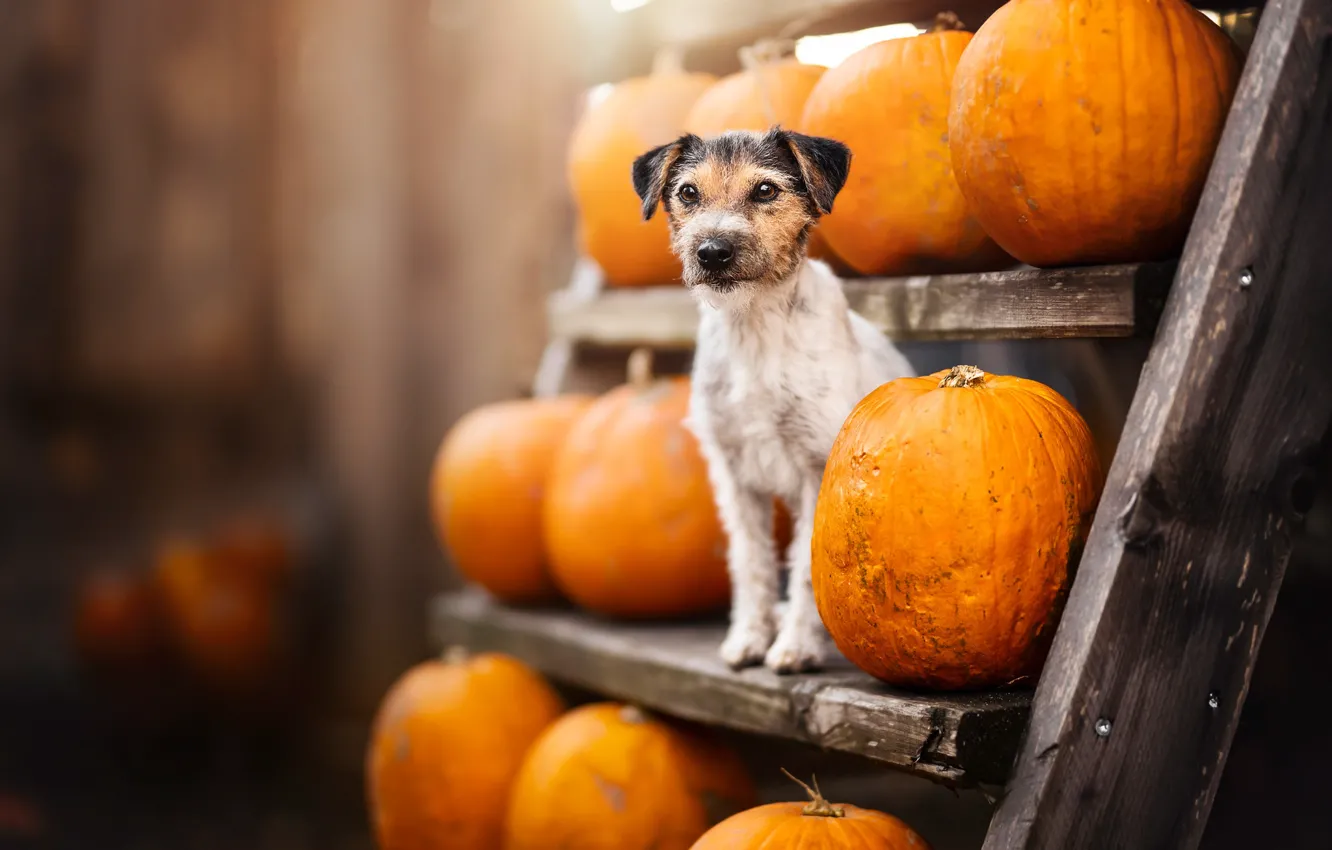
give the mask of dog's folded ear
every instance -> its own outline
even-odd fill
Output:
[[[644,221],[651,219],[659,203],[663,202],[663,194],[668,183],[670,169],[688,147],[700,140],[692,134],[687,134],[674,141],[651,150],[641,155],[634,161],[632,169],[632,179],[634,188],[642,203],[642,215]]]
[[[825,215],[832,211],[834,199],[845,184],[850,169],[851,151],[845,144],[831,139],[806,135],[783,130],[783,136],[793,155],[800,170],[802,179],[819,213]]]

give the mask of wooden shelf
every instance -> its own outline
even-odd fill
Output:
[[[725,627],[719,622],[676,624],[612,624],[569,609],[520,610],[502,606],[477,590],[437,597],[431,616],[433,634],[440,646],[462,645],[477,651],[501,651],[520,658],[553,678],[686,719],[805,742],[833,750],[854,753],[937,780],[959,784],[1005,782],[1027,720],[1031,694],[1023,691],[979,694],[925,695],[893,690],[844,663],[819,674],[780,677],[762,668],[733,672],[716,657]]]
[[[1154,328],[1175,270],[1173,262],[1044,270],[1028,269],[989,273],[883,278],[848,279],[844,286],[851,306],[896,340],[1002,339],[1122,337],[1149,334]],[[680,286],[556,293],[549,302],[549,325],[551,336],[602,346],[691,347],[695,338],[698,312],[690,295]]]

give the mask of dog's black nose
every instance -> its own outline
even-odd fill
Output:
[[[730,265],[734,257],[733,245],[728,240],[721,238],[710,238],[702,243],[697,250],[697,255],[700,265],[708,271],[722,271]]]

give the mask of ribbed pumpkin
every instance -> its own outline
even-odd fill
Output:
[[[632,186],[631,167],[635,157],[682,134],[685,118],[697,98],[717,79],[709,74],[684,72],[675,54],[663,53],[650,76],[629,79],[617,84],[604,100],[588,108],[574,130],[569,150],[568,175],[578,214],[578,238],[581,249],[599,264],[610,286],[638,286],[664,284],[680,279],[681,270],[678,259],[671,253],[665,216],[657,216],[642,222],[641,203]]]
[[[847,804],[830,804],[818,790],[802,783],[810,798],[810,803],[783,802],[763,805],[736,814],[711,829],[694,844],[691,850],[773,850],[777,848],[798,848],[802,850],[931,850],[926,841],[906,824],[893,816]]]
[[[552,598],[556,592],[548,572],[541,534],[542,510],[550,468],[569,430],[592,402],[592,397],[570,396],[550,399],[518,400],[483,406],[466,415],[450,430],[437,454],[431,480],[431,506],[436,527],[461,573],[499,598],[514,603],[532,603]]]
[[[487,653],[470,658],[453,652],[443,660],[424,662],[405,673],[388,692],[374,721],[366,762],[369,808],[379,850],[497,850],[501,845],[504,818],[513,782],[528,748],[563,709],[561,700],[541,676],[513,658]]]
[[[1084,0],[1013,0],[997,10],[980,29],[956,68],[949,126],[951,157],[960,188],[989,234],[1015,258],[1037,266],[1146,260],[1168,257],[1180,249],[1202,189],[1239,76],[1238,51],[1221,30],[1196,9],[1181,0],[1118,0],[1109,4]]]
[[[754,802],[753,786],[736,754],[704,734],[652,719],[636,708],[602,702],[571,711],[550,727],[532,747],[515,782],[506,827],[504,850],[547,850],[564,847],[582,850],[686,850],[712,825]]]
[[[1099,495],[1102,477],[1091,435],[1082,417],[1055,391],[1035,381],[988,374],[968,365],[929,376],[894,380],[873,391],[856,406],[837,437],[827,465],[816,510],[813,549],[813,585],[819,612],[840,650],[856,665],[888,683],[912,688],[963,689],[1001,686],[1038,674]]]
[[[730,587],[725,562],[725,538],[718,519],[705,465],[693,436],[683,425],[689,402],[688,378],[652,379],[648,353],[640,350],[631,359],[631,381],[597,400],[571,430],[555,462],[549,481],[544,518],[544,536],[552,574],[558,587],[573,601],[596,612],[617,617],[665,617],[698,613],[721,607],[729,598]]]
[[[952,174],[947,124],[953,72],[972,35],[957,28],[956,16],[942,15],[934,30],[916,37],[879,42],[862,49],[825,74],[809,96],[800,124],[802,132],[843,141],[854,152],[848,179],[831,212],[820,224],[820,232],[840,258],[861,273],[875,275],[1001,268],[1012,264],[989,238],[969,210]]]
[[[775,125],[793,129],[798,125],[808,96],[827,69],[822,66],[802,63],[789,54],[793,42],[764,41],[740,52],[746,69],[723,78],[710,88],[696,101],[685,122],[686,131],[705,137],[717,135],[730,130],[765,131]],[[808,252],[811,257],[824,260],[835,266],[841,265],[817,227],[810,232]]]

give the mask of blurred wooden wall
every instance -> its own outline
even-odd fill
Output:
[[[0,550],[87,541],[78,554],[46,558],[38,594],[66,594],[92,542],[134,536],[193,515],[222,491],[245,493],[277,480],[311,484],[327,498],[336,545],[326,576],[334,609],[327,653],[346,703],[363,710],[401,669],[424,654],[426,594],[450,580],[425,510],[429,466],[441,436],[458,415],[479,403],[525,393],[544,341],[544,294],[564,283],[571,265],[570,214],[563,177],[564,145],[580,99],[569,0],[403,0],[9,0],[0,11],[0,463],[25,463],[25,473],[1,484],[3,504],[37,501],[63,522],[8,531]],[[72,433],[100,473],[75,496],[62,490],[57,466],[35,459],[57,435]],[[18,597],[8,582],[0,584],[0,619]]]

